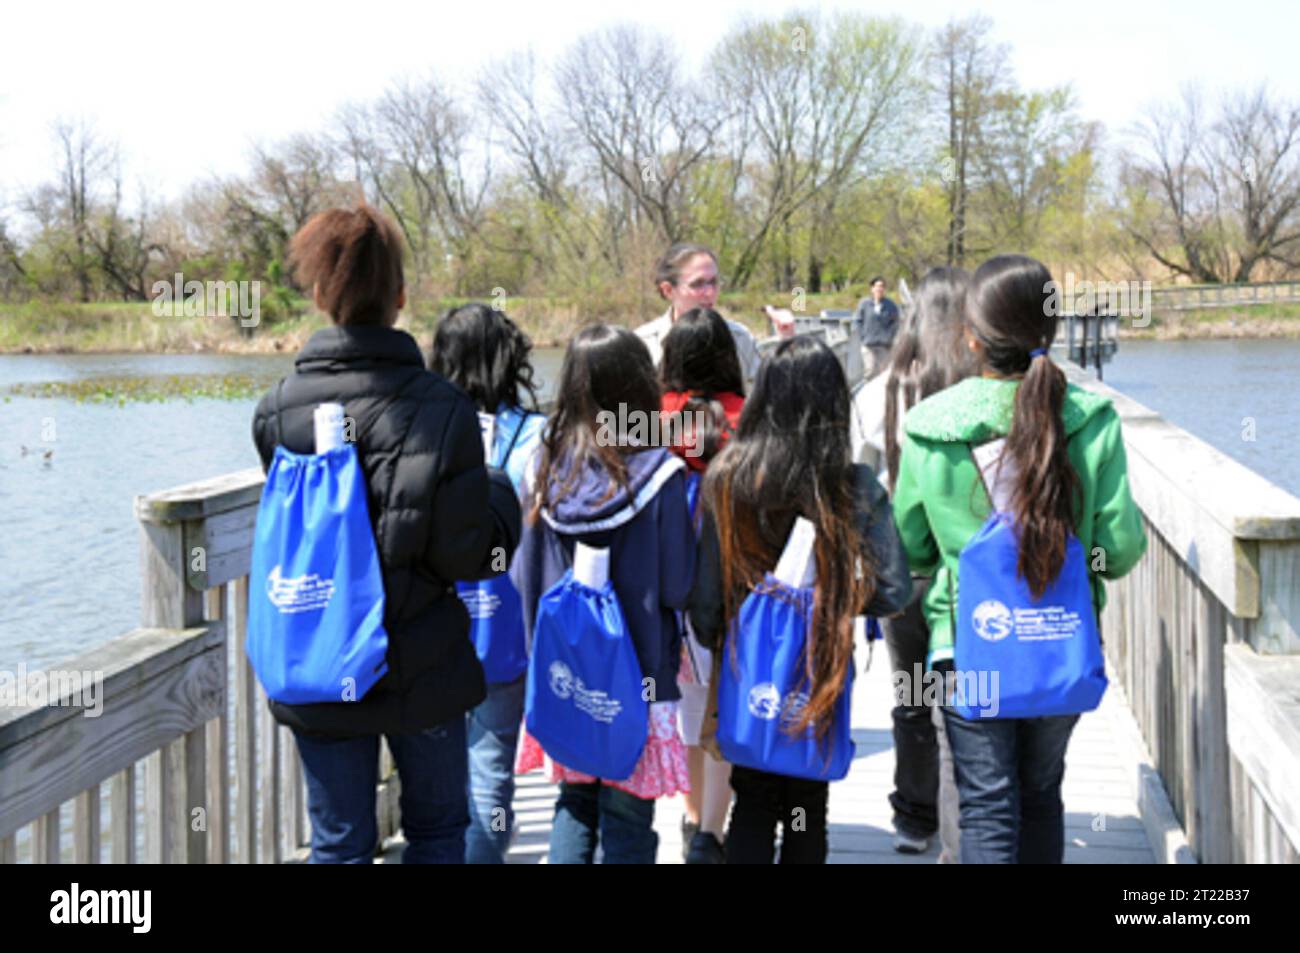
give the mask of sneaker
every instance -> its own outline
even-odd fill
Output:
[[[689,850],[685,859],[685,864],[723,864],[725,860],[723,845],[719,841],[715,835],[705,832],[697,832],[691,840]]]
[[[923,853],[928,849],[929,843],[928,837],[910,835],[901,831],[895,831],[893,846],[896,852],[907,854],[918,854]]]
[[[691,822],[684,816],[681,822],[681,841],[683,861],[687,863],[687,858],[689,854],[692,842],[699,829],[698,823]]]

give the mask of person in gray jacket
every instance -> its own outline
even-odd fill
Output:
[[[876,276],[870,282],[871,295],[859,302],[853,319],[863,347],[866,380],[872,379],[888,367],[890,351],[899,325],[899,310],[896,304],[885,295],[886,287],[884,277]]]

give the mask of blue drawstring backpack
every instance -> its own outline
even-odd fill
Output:
[[[692,522],[698,525],[697,515],[702,479],[700,472],[688,469],[686,471],[685,481],[686,497],[688,509]]]
[[[489,579],[472,582],[457,582],[456,589],[470,616],[470,635],[484,669],[486,682],[490,684],[510,683],[522,676],[529,665],[525,639],[522,599],[507,573]],[[521,415],[519,422],[505,450],[493,464],[504,469],[527,421],[527,415]]]
[[[259,506],[251,561],[247,655],[269,698],[289,705],[360,700],[386,672],[387,634],[383,625],[385,596],[379,558],[368,514],[365,479],[353,443],[318,454],[297,454],[277,445]]]
[[[824,745],[818,742],[812,726],[794,738],[786,731],[806,703],[804,664],[808,631],[812,622],[814,591],[808,570],[795,574],[783,570],[788,554],[808,568],[811,562],[811,524],[800,518],[776,572],[766,574],[763,582],[746,597],[732,625],[719,678],[717,739],[724,758],[731,763],[782,775],[829,782],[846,777],[854,755],[850,714],[854,669],[850,663],[843,689],[833,709],[833,722]],[[803,577],[804,585],[794,586],[785,580]],[[800,555],[798,548],[806,544],[806,551]]]
[[[579,543],[575,545],[574,566],[539,599],[526,687],[525,714],[527,730],[551,757],[568,768],[603,779],[622,780],[631,777],[647,740],[649,706],[642,693],[642,672],[622,610],[601,563],[607,566],[607,551],[592,550]]]
[[[1034,598],[1025,579],[1018,575],[1018,535],[1011,515],[994,506],[994,512],[960,553],[954,655],[956,683],[953,707],[962,718],[1026,718],[1083,713],[1097,708],[1108,684],[1088,571],[1082,544],[1072,532],[1067,539],[1065,559],[1058,577],[1051,582],[1040,599]]]

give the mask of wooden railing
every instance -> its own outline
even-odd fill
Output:
[[[249,470],[137,499],[144,577],[143,626],[65,664],[68,670],[102,673],[102,715],[89,719],[76,707],[46,705],[0,711],[0,861],[274,862],[302,859],[309,834],[300,766],[289,730],[275,724],[245,656],[246,620],[253,527],[263,479],[261,470]],[[1164,786],[1199,860],[1213,862],[1300,861],[1300,575],[1300,500],[1122,395],[1071,368],[1073,379],[1112,398],[1123,420],[1131,486],[1149,531],[1150,549],[1130,575],[1108,586],[1109,600],[1102,621],[1108,659],[1122,683],[1159,775],[1141,781]],[[396,833],[398,779],[385,748],[377,801],[381,837]],[[834,342],[843,357],[854,352],[847,339]]]
[[[1107,657],[1120,678],[1160,778],[1140,778],[1142,785],[1162,782],[1194,853],[1203,862],[1300,862],[1300,655],[1300,500],[1134,401],[1071,368],[1074,381],[1110,397],[1122,417],[1131,488],[1148,530],[1149,550],[1130,575],[1107,585],[1108,603],[1101,622]]]
[[[68,671],[102,672],[102,714],[91,719],[78,707],[44,705],[0,713],[0,862],[31,861],[270,863],[304,859],[309,832],[301,767],[290,731],[274,722],[244,653],[252,534],[264,475],[254,469],[136,499],[136,514],[141,526],[144,626],[65,663]],[[397,779],[386,746],[381,757],[378,809],[381,838],[397,830]]]

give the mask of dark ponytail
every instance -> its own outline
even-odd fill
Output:
[[[984,346],[986,365],[1007,377],[1024,376],[1015,399],[1013,419],[1004,450],[1015,475],[1011,504],[1019,535],[1018,574],[1025,579],[1033,595],[1039,598],[1064,565],[1067,537],[1074,530],[1081,493],[1080,481],[1069,458],[1062,412],[1068,381],[1046,352],[1056,334],[1055,286],[1047,269],[1035,259],[1017,255],[1002,255],[985,262],[973,275],[968,314],[973,332]]]

